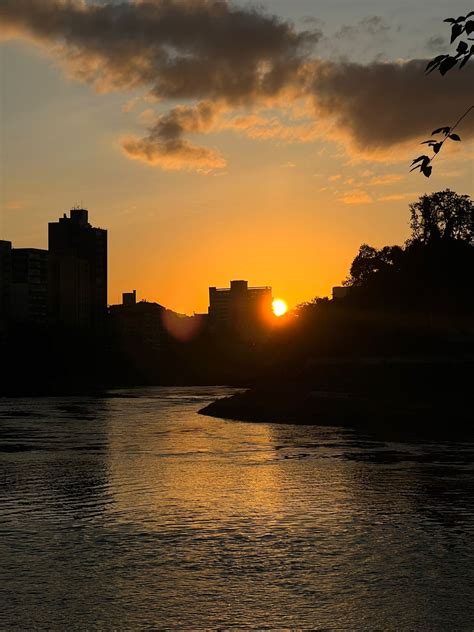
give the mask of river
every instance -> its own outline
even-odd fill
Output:
[[[364,630],[474,630],[474,443],[458,441],[408,442],[382,440],[346,429],[232,422],[198,415],[196,410],[230,390],[223,388],[154,388],[113,391],[103,396],[0,400],[0,630],[285,629]]]

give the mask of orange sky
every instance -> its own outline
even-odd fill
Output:
[[[284,298],[290,306],[328,293],[347,276],[349,265],[362,242],[377,246],[402,242],[408,237],[409,203],[425,193],[448,188],[473,195],[473,145],[466,137],[438,158],[431,179],[407,171],[411,159],[420,153],[418,144],[425,134],[423,121],[412,120],[406,135],[390,128],[390,118],[377,103],[361,130],[356,104],[348,104],[358,87],[351,85],[352,69],[333,113],[324,100],[335,84],[327,83],[316,89],[317,106],[310,97],[296,98],[291,91],[267,101],[259,94],[247,96],[245,104],[230,103],[199,93],[194,97],[151,99],[145,86],[95,86],[84,78],[84,69],[61,57],[43,32],[40,44],[15,23],[15,35],[2,44],[3,87],[1,97],[2,147],[0,201],[0,238],[11,240],[16,247],[47,247],[47,221],[54,221],[76,203],[88,207],[92,224],[109,230],[109,302],[119,302],[122,292],[136,289],[138,298],[156,301],[176,311],[190,313],[208,310],[208,285],[228,286],[230,279],[247,279],[251,285],[272,285],[274,296]],[[392,61],[410,50],[412,57],[429,57],[428,36],[443,31],[444,6],[435,1],[429,22],[423,19],[419,2],[419,22],[408,27],[411,17],[407,12],[397,22],[388,3],[361,3],[343,14],[341,1],[331,5],[322,3],[317,16],[326,22],[323,55],[332,73],[347,72],[334,51],[341,31],[359,57],[361,78],[378,68],[372,60],[383,48],[388,72],[400,73]],[[284,21],[290,16],[298,33],[311,5],[303,1],[293,4],[275,3]],[[179,152],[165,153],[169,123],[180,124]],[[405,71],[409,98],[417,98],[418,71],[406,65]],[[152,160],[127,153],[124,138],[138,139]],[[442,96],[430,116],[440,124],[446,124]],[[452,107],[461,107],[465,95],[461,87]],[[399,116],[402,105],[394,104],[393,117]],[[367,109],[371,104],[366,94],[360,94]],[[197,111],[198,102],[210,110]],[[156,130],[147,137],[146,127]],[[432,120],[426,123],[428,138]],[[319,59],[317,46],[312,58]]]

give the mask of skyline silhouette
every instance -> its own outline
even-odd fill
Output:
[[[94,228],[88,221],[88,210],[75,208],[58,222],[49,224],[51,251],[11,249],[9,242],[1,242],[0,295],[1,352],[12,370],[2,386],[5,393],[95,390],[126,385],[157,384],[192,384],[273,385],[282,383],[283,391],[292,383],[305,390],[313,380],[321,387],[321,375],[310,367],[327,362],[347,367],[330,378],[328,388],[338,391],[350,376],[356,392],[364,391],[380,379],[379,392],[405,382],[400,374],[394,381],[392,370],[411,376],[411,365],[454,362],[461,372],[449,389],[458,388],[470,374],[469,359],[472,349],[474,297],[470,281],[474,264],[473,201],[448,189],[421,198],[409,206],[411,237],[405,244],[376,248],[364,243],[354,258],[343,285],[333,288],[332,297],[317,297],[278,317],[271,286],[251,288],[246,280],[233,280],[227,288],[210,287],[208,312],[185,316],[155,302],[137,301],[137,291],[123,293],[122,303],[108,306],[105,301],[107,282],[107,230]],[[367,371],[367,360],[390,363],[376,377]],[[419,392],[432,393],[430,372],[423,369]],[[43,373],[38,376],[32,359],[45,355]],[[406,396],[411,391],[405,383]]]
[[[9,240],[0,240],[0,319],[19,324],[48,325],[86,330],[100,328],[110,308],[125,307],[134,308],[137,304],[137,293],[135,289],[130,292],[122,292],[122,304],[107,304],[108,274],[108,229],[95,227],[89,223],[89,210],[75,206],[56,221],[48,223],[48,249],[18,248]],[[209,287],[209,302],[206,314],[215,328],[231,321],[245,328],[245,321],[269,325],[272,314],[278,318],[287,312],[287,304],[282,298],[273,298],[271,286],[250,287],[246,280],[231,280],[229,288]],[[157,303],[140,297],[140,303]],[[193,316],[204,316],[193,310]]]
[[[95,225],[107,226],[114,240],[109,255],[110,273],[109,303],[118,304],[124,288],[136,288],[139,295],[185,314],[207,310],[207,295],[200,289],[209,285],[223,286],[231,279],[249,279],[256,287],[270,283],[291,308],[313,296],[326,296],[341,282],[360,244],[404,243],[409,233],[404,210],[408,202],[427,192],[449,188],[473,195],[472,133],[474,116],[465,118],[459,131],[463,141],[441,153],[429,183],[406,170],[416,147],[436,127],[453,123],[471,100],[472,63],[441,78],[437,72],[424,76],[425,61],[449,49],[445,2],[417,3],[408,14],[402,0],[351,4],[341,0],[316,6],[308,2],[263,2],[263,9],[250,10],[244,1],[223,5],[222,14],[213,15],[212,3],[194,3],[192,16],[176,11],[174,27],[163,47],[159,36],[165,15],[156,10],[143,18],[144,6],[102,2],[102,23],[88,10],[80,27],[72,2],[61,21],[51,19],[55,5],[48,0],[34,2],[36,19],[10,0],[2,3],[0,14],[3,77],[2,98],[2,185],[0,189],[0,238],[12,240],[16,247],[46,248],[45,223],[51,220],[53,209],[65,209],[81,200],[94,211]],[[187,153],[195,168],[202,148],[228,163],[223,168],[169,169],[173,147],[183,168]],[[155,165],[132,159],[122,148],[126,137],[132,137],[161,158]],[[310,83],[302,95],[295,91],[296,73],[305,71]],[[186,62],[200,71],[183,75],[183,86],[175,84]],[[266,83],[257,70],[267,62],[274,73]],[[168,45],[176,46],[176,68],[169,70]],[[207,46],[198,33],[208,24],[210,34]],[[195,52],[188,59],[181,46],[188,46]],[[124,41],[120,25],[130,22]],[[235,99],[228,96],[234,75]],[[187,30],[186,21],[193,19],[197,28]],[[66,21],[77,26],[69,33]]]

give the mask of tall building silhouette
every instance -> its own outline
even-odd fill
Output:
[[[229,288],[223,288],[209,287],[209,325],[214,328],[230,328],[249,333],[262,326],[272,313],[272,288],[268,286],[262,287],[249,287],[246,280],[232,280]]]
[[[45,325],[48,320],[48,291],[49,269],[49,255],[46,250],[31,248],[12,248],[10,304],[11,317],[14,322],[26,324]]]
[[[75,208],[70,211],[70,218],[66,214],[56,222],[50,222],[48,228],[48,241],[51,260],[51,278],[50,299],[51,311],[54,322],[60,325],[85,329],[100,327],[107,313],[107,230],[94,227],[88,222],[88,210],[80,208]]]
[[[6,331],[9,315],[11,283],[11,255],[12,245],[10,241],[0,240],[0,342]]]
[[[0,328],[5,328],[8,323],[21,324],[43,325],[47,323],[48,317],[49,254],[46,250],[31,248],[13,248],[11,242],[0,240]]]

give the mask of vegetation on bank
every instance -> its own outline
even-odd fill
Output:
[[[474,206],[469,197],[447,190],[424,196],[411,206],[411,236],[404,246],[386,246],[378,249],[363,243],[353,262],[346,283],[347,293],[340,299],[317,299],[298,308],[289,327],[282,329],[273,341],[274,346],[270,361],[261,379],[253,389],[213,403],[199,412],[207,415],[247,421],[266,421],[358,427],[379,431],[412,430],[432,432],[461,430],[465,434],[472,426],[472,400],[471,393],[474,362]]]

